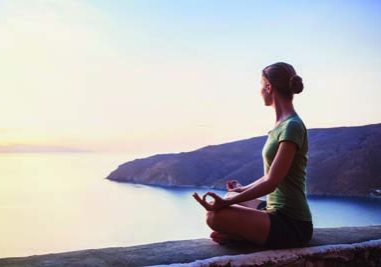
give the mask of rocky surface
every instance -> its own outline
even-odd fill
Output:
[[[146,158],[138,159],[121,164],[118,168],[110,173],[106,178],[114,181],[166,186],[202,186],[220,189],[225,189],[225,181],[233,178],[238,179],[244,184],[250,183],[263,175],[263,168],[261,152],[267,137],[261,136],[248,139],[217,145],[211,145],[189,152],[154,155]],[[307,188],[308,194],[317,195],[358,196],[368,196],[376,189],[381,189],[381,123],[363,126],[316,129],[308,129],[309,143],[309,158],[307,170]]]
[[[177,263],[168,265],[154,265],[157,266],[175,266],[179,267],[184,266],[194,267],[215,266],[224,266],[228,267],[235,266],[274,266],[311,267],[351,267],[381,266],[381,240],[374,240],[364,242],[352,244],[327,245],[314,247],[290,249],[276,250],[230,256],[215,257],[203,260],[197,260],[193,262],[181,264]]]
[[[0,267],[33,267],[37,266],[44,267],[69,266],[73,267],[124,266],[139,266],[187,263],[199,264],[194,266],[223,266],[233,260],[237,261],[237,266],[245,265],[245,262],[249,264],[253,257],[262,259],[261,264],[252,266],[279,266],[280,260],[297,260],[294,266],[306,266],[301,264],[305,258],[310,262],[317,262],[317,265],[306,265],[310,266],[323,266],[318,264],[323,260],[331,261],[332,265],[326,266],[345,266],[337,264],[343,262],[349,264],[354,259],[371,262],[373,255],[381,255],[381,225],[375,226],[331,228],[318,228],[314,230],[313,238],[307,248],[275,250],[268,250],[246,243],[224,246],[219,245],[208,239],[178,240],[127,247],[119,247],[87,250],[32,256],[0,259]],[[366,244],[359,244],[370,240],[377,240]],[[236,258],[226,258],[235,256]],[[203,260],[204,264],[199,263]]]

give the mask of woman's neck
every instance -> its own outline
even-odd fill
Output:
[[[285,119],[293,114],[297,113],[296,112],[293,106],[293,105],[292,101],[282,100],[278,99],[280,100],[274,101],[273,107],[275,108],[276,118],[275,126],[276,125],[277,125]]]

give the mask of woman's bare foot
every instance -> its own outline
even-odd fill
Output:
[[[210,235],[210,236],[214,242],[216,242],[222,245],[223,244],[236,243],[234,242],[244,241],[244,239],[239,237],[237,237],[223,233],[217,231],[213,231]]]

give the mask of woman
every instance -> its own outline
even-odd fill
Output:
[[[242,240],[247,241],[270,248],[282,248],[303,246],[311,239],[313,231],[312,218],[306,196],[305,183],[308,146],[307,131],[303,122],[295,110],[292,102],[294,94],[302,93],[303,85],[301,77],[297,75],[293,67],[289,63],[279,62],[263,68],[261,82],[261,93],[265,105],[273,107],[275,111],[276,121],[274,128],[268,132],[268,137],[262,151],[265,172],[263,176],[251,184],[242,187],[237,180],[227,182],[228,192],[238,192],[234,195],[227,195],[223,198],[213,192],[207,192],[202,198],[195,192],[193,196],[207,211],[207,223],[213,231],[211,236],[214,241],[222,244]],[[267,201],[265,209],[258,209],[259,197],[267,195]],[[211,202],[206,201],[208,195],[215,200]],[[232,186],[234,182],[239,186]],[[251,202],[251,206],[246,204]]]

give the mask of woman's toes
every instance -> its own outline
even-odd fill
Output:
[[[226,244],[231,242],[235,239],[232,239],[229,235],[221,233],[222,232],[213,231],[210,235],[210,236],[214,242],[216,242],[220,244]]]
[[[216,231],[212,231],[210,235],[211,238],[215,238],[219,236],[217,235],[220,234]]]

